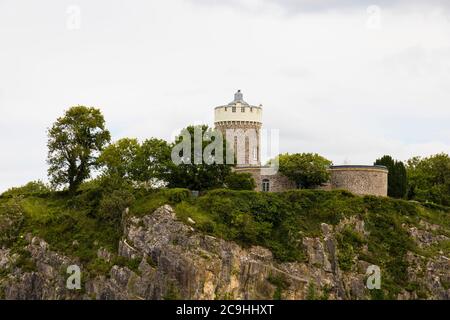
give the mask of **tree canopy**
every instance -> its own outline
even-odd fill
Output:
[[[254,190],[256,186],[255,180],[254,179],[250,173],[241,173],[233,172],[225,178],[225,184],[227,188],[234,190]]]
[[[332,163],[331,161],[315,153],[303,153],[289,154],[287,153],[278,155],[279,167],[279,172],[296,183],[299,188],[309,188],[319,186],[329,180],[329,174],[327,170]]]
[[[442,205],[450,206],[450,158],[448,154],[442,153],[424,158],[420,157],[413,157],[407,161],[407,171],[409,183],[408,192],[408,198],[420,201],[430,201]]]
[[[107,176],[128,180],[131,182],[139,182],[147,184],[154,184],[159,181],[162,182],[167,179],[170,167],[170,146],[166,141],[154,138],[146,140],[141,144],[135,139],[123,138],[111,144],[104,149],[98,160],[99,164],[103,167],[103,173]]]
[[[388,176],[388,196],[397,198],[401,198],[405,197],[407,190],[407,175],[405,166],[403,162],[394,160],[391,156],[386,155],[376,160],[374,164],[377,165],[381,165],[386,166],[389,171]]]
[[[175,153],[179,155],[185,161],[178,164],[172,163],[168,177],[168,187],[179,188],[187,188],[193,190],[206,190],[223,187],[225,179],[231,172],[231,165],[224,164],[223,154],[226,155],[226,143],[223,141],[217,141],[210,137],[215,137],[215,130],[210,128],[206,125],[201,125],[197,126],[189,126],[182,131],[175,141],[173,147],[182,144],[183,140],[190,149],[184,150],[173,149]],[[218,142],[218,149],[212,149],[213,142]],[[195,150],[196,143],[200,143],[200,150]],[[195,141],[196,133],[201,140]],[[199,151],[197,155],[195,151]]]
[[[105,127],[105,120],[100,110],[95,108],[82,106],[75,106],[66,111],[64,116],[59,118],[48,131],[48,157],[47,161],[49,165],[48,173],[52,184],[57,187],[60,186],[68,186],[70,192],[74,192],[84,180],[90,177],[91,169],[96,167],[98,155],[104,147],[110,140],[110,133]]]

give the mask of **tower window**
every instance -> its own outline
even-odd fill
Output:
[[[269,192],[270,188],[270,184],[269,179],[263,179],[262,182],[262,191],[265,192]]]
[[[232,107],[232,112],[236,112],[236,107]]]
[[[241,112],[245,112],[245,107],[241,107]]]

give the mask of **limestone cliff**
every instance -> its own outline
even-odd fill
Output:
[[[339,266],[336,233],[348,226],[363,236],[367,234],[363,222],[355,218],[348,218],[333,226],[323,223],[321,237],[303,237],[303,245],[307,254],[307,262],[280,263],[274,260],[270,251],[261,247],[244,248],[236,244],[198,232],[191,226],[177,220],[173,209],[169,206],[162,206],[153,213],[140,217],[127,217],[123,222],[124,230],[117,254],[99,247],[98,259],[107,262],[113,261],[113,256],[118,255],[130,261],[138,261],[135,268],[128,266],[115,264],[103,274],[91,274],[84,271],[84,266],[80,265],[82,273],[82,290],[70,290],[66,288],[66,266],[79,263],[78,259],[65,256],[55,251],[42,239],[28,235],[25,240],[26,246],[20,254],[8,248],[0,249],[0,297],[6,299],[216,299],[368,299],[372,296],[366,286],[366,270],[370,263],[362,260],[353,261],[354,268],[344,272]],[[443,252],[437,252],[432,258],[409,253],[407,258],[410,265],[408,277],[418,283],[428,292],[426,298],[437,299],[450,299],[450,288],[449,256]],[[419,245],[425,247],[443,239],[434,235],[433,229],[440,227],[424,224],[421,230],[404,226]],[[417,299],[419,294],[414,287],[397,294],[399,299]],[[25,256],[31,266],[27,268],[16,262]],[[383,277],[381,273],[381,286],[383,286]]]

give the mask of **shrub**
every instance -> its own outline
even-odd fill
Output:
[[[250,173],[237,173],[233,172],[225,178],[225,184],[229,189],[236,190],[254,190],[256,186],[256,185],[255,181],[253,177]]]
[[[114,222],[120,221],[122,214],[126,208],[130,206],[133,202],[134,198],[133,194],[126,190],[114,190],[110,195],[104,195],[100,202],[98,212],[98,216],[102,219],[107,221]]]
[[[17,199],[13,199],[12,202],[1,205],[0,210],[0,245],[5,245],[15,241],[18,237],[19,233],[24,221],[24,216],[20,205]]]
[[[7,198],[18,196],[40,195],[46,194],[50,192],[51,190],[48,186],[41,181],[32,181],[21,187],[17,187],[11,188],[2,194],[1,196]]]
[[[179,203],[183,201],[188,199],[190,197],[191,193],[188,189],[179,188],[175,188],[173,189],[166,189],[162,192],[167,198],[170,203],[173,204]]]

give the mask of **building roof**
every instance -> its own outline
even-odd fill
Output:
[[[385,166],[381,165],[333,165],[328,168],[333,169],[374,169],[387,170],[389,169]]]
[[[241,91],[242,90],[238,90],[234,95],[234,100],[228,104],[228,105],[232,106],[237,104],[238,103],[239,103],[243,105],[248,105],[248,103],[243,100],[243,95]]]

